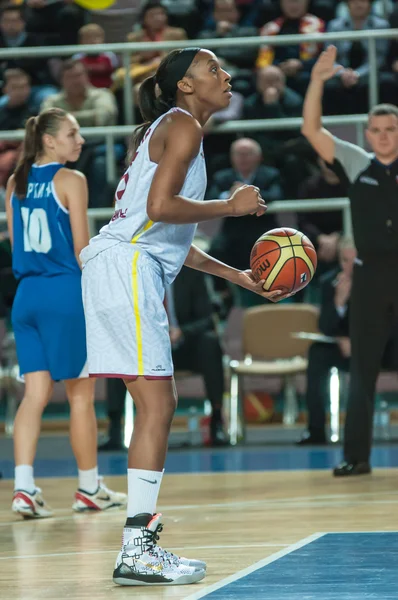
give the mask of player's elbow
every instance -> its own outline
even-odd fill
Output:
[[[149,197],[147,204],[147,212],[149,219],[153,222],[161,222],[164,218],[164,213],[163,202],[158,200],[157,201],[151,200]]]

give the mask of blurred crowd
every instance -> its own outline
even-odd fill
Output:
[[[21,129],[29,116],[49,107],[60,107],[74,114],[81,126],[90,127],[124,124],[123,88],[124,74],[120,56],[108,51],[92,55],[78,52],[63,60],[56,58],[19,58],[17,49],[22,47],[104,43],[124,40],[128,42],[201,39],[205,47],[207,39],[258,36],[297,35],[326,32],[342,32],[396,27],[398,20],[398,2],[378,0],[311,0],[166,0],[143,3],[139,0],[116,0],[108,10],[87,12],[72,0],[14,0],[14,3],[0,2],[0,48],[14,48],[13,58],[0,59],[0,130]],[[208,172],[207,198],[228,197],[240,183],[253,183],[259,186],[267,203],[285,199],[338,197],[346,194],[337,177],[315,155],[298,130],[260,131],[218,135],[213,130],[213,125],[231,120],[270,119],[301,116],[304,96],[312,67],[323,47],[322,43],[303,43],[298,45],[268,47],[223,46],[215,50],[223,66],[232,75],[233,97],[229,108],[215,115],[208,125],[205,144]],[[369,62],[366,41],[336,41],[339,62],[344,69],[326,86],[324,114],[355,114],[368,112]],[[227,219],[212,240],[212,253],[242,268],[242,258],[260,233],[285,221],[283,215],[266,215],[261,219],[247,216],[244,228]],[[76,167],[88,177],[91,208],[112,206],[114,183],[106,182],[106,149],[102,140],[90,138]],[[340,212],[293,215],[292,223],[308,234],[317,247],[321,263],[336,260],[338,232],[342,229]],[[398,95],[398,41],[378,40],[376,44],[380,101],[396,103]],[[146,77],[154,73],[165,52],[153,50],[132,53],[130,71],[135,91]],[[20,142],[1,140],[0,145],[0,195],[15,165],[20,149]],[[124,140],[118,140],[114,147],[120,173],[123,169],[126,146]],[[238,238],[240,252],[233,252]],[[136,109],[135,121],[140,123],[140,115]]]

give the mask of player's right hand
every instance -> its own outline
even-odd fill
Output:
[[[329,46],[326,50],[321,53],[312,70],[311,75],[311,79],[314,80],[326,81],[332,78],[336,74],[343,68],[341,65],[336,65],[337,49],[335,46]]]
[[[236,217],[251,214],[255,214],[259,216],[263,215],[267,209],[266,205],[260,194],[259,188],[251,185],[243,185],[234,192],[228,201],[231,211],[231,215]]]

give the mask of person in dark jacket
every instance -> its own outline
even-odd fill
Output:
[[[260,190],[260,194],[267,204],[283,198],[283,194],[280,175],[278,169],[262,164],[262,152],[258,143],[250,138],[241,138],[231,145],[230,157],[232,168],[222,170],[215,174],[206,194],[207,199],[219,198],[224,199],[229,198],[237,188],[244,184],[256,185]],[[234,217],[225,218],[222,223],[220,231],[213,240],[210,251],[211,255],[222,261],[228,260],[228,264],[240,269],[249,268],[249,259],[251,250],[254,243],[264,232],[278,226],[275,214],[266,213],[262,216],[250,215],[241,218],[239,224]]]
[[[198,38],[203,40],[212,39],[223,39],[241,37],[249,37],[257,35],[257,29],[253,27],[242,26],[239,22],[240,16],[235,0],[215,0],[214,5],[213,19],[209,20],[204,29],[199,33]],[[249,69],[253,69],[257,55],[257,49],[255,46],[242,48],[238,46],[214,48],[214,51],[218,57],[226,62],[225,67],[230,71],[232,66],[232,71],[231,75],[234,75],[234,68]]]
[[[376,381],[382,365],[382,360],[388,341],[393,336],[396,341],[398,330],[398,280],[395,274],[398,268],[398,213],[397,192],[398,170],[398,108],[394,105],[376,105],[369,111],[366,138],[373,152],[369,153],[360,147],[333,136],[322,125],[322,100],[325,84],[341,70],[341,66],[336,65],[337,49],[331,45],[321,55],[312,71],[311,80],[304,103],[302,132],[317,152],[336,172],[346,185],[351,208],[353,236],[358,254],[353,273],[350,319],[350,335],[352,351],[350,363],[350,392],[348,400],[344,436],[344,460],[334,470],[334,476],[351,476],[371,473],[370,461]]]
[[[301,445],[326,444],[325,419],[325,410],[329,396],[328,389],[330,369],[334,367],[345,371],[349,370],[350,343],[349,336],[349,302],[352,280],[352,273],[356,252],[353,242],[348,238],[342,238],[339,243],[339,256],[340,268],[332,269],[325,273],[321,279],[321,301],[319,323],[319,330],[326,336],[338,338],[336,343],[314,342],[310,348],[308,360],[306,402],[308,414],[308,430],[297,444]]]
[[[303,103],[302,97],[295,91],[286,86],[286,77],[280,67],[272,65],[258,70],[256,77],[256,92],[245,99],[243,111],[243,119],[258,119],[262,120],[271,119],[293,118],[301,116]],[[288,198],[296,198],[298,187],[308,173],[307,166],[307,155],[311,150],[303,137],[298,134],[293,135],[289,130],[284,131],[260,131],[253,134],[253,138],[259,143],[262,149],[264,158],[267,164],[277,167],[281,172],[284,183],[284,191]]]
[[[298,215],[298,228],[309,237],[314,244],[317,251],[318,261],[318,266],[317,270],[318,276],[337,264],[337,249],[340,233],[343,229],[343,220],[342,211],[335,210],[333,211],[305,212]],[[347,192],[346,186],[342,182],[336,173],[328,167],[324,160],[318,157],[317,161],[320,168],[319,172],[313,174],[304,180],[300,186],[298,195],[300,199],[340,198],[346,196]]]
[[[11,48],[15,49],[15,55],[11,58],[6,58],[0,59],[0,76],[4,79],[4,74],[6,70],[13,69],[20,69],[29,75],[31,82],[31,102],[34,104],[36,112],[39,112],[41,103],[50,95],[56,93],[57,89],[49,67],[49,62],[47,58],[27,57],[19,57],[18,48],[27,48],[45,45],[45,39],[41,36],[37,34],[27,32],[23,7],[19,6],[9,5],[0,10],[0,48]],[[4,99],[1,99],[0,104],[1,106]]]

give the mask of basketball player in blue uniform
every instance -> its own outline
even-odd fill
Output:
[[[101,510],[126,504],[126,496],[108,490],[98,476],[96,447],[97,443],[97,427],[94,406],[94,379],[89,379],[86,363],[86,333],[81,288],[81,271],[78,255],[89,239],[87,216],[87,187],[84,174],[65,168],[65,162],[78,160],[84,142],[74,117],[59,109],[51,109],[27,120],[23,154],[7,186],[6,204],[8,227],[13,249],[13,271],[19,283],[12,310],[12,320],[20,372],[25,381],[25,393],[17,413],[14,426],[15,486],[12,510],[24,517],[48,517],[53,514],[34,482],[33,463],[40,431],[42,413],[51,396],[54,381],[65,380],[66,391],[70,406],[70,439],[79,470],[79,485],[73,506],[74,511]]]
[[[114,582],[121,585],[163,585],[190,584],[204,579],[206,566],[204,562],[176,556],[156,544],[162,527],[160,514],[154,514],[162,477],[170,427],[177,402],[174,383],[168,320],[164,305],[165,285],[172,282],[183,265],[224,278],[273,300],[284,298],[280,291],[265,293],[261,283],[255,283],[251,271],[241,272],[212,258],[192,245],[197,223],[209,219],[250,214],[262,215],[267,209],[257,187],[244,185],[228,200],[203,201],[206,185],[206,172],[202,146],[203,126],[212,114],[230,104],[230,76],[222,68],[213,52],[197,48],[173,51],[162,60],[155,76],[149,78],[140,86],[139,103],[145,122],[134,134],[130,164],[116,190],[115,212],[111,220],[80,254],[83,264],[83,295],[87,329],[89,373],[97,377],[116,377],[124,380],[136,406],[136,421],[129,451],[127,519],[123,534],[122,548],[117,558],[113,576]]]

